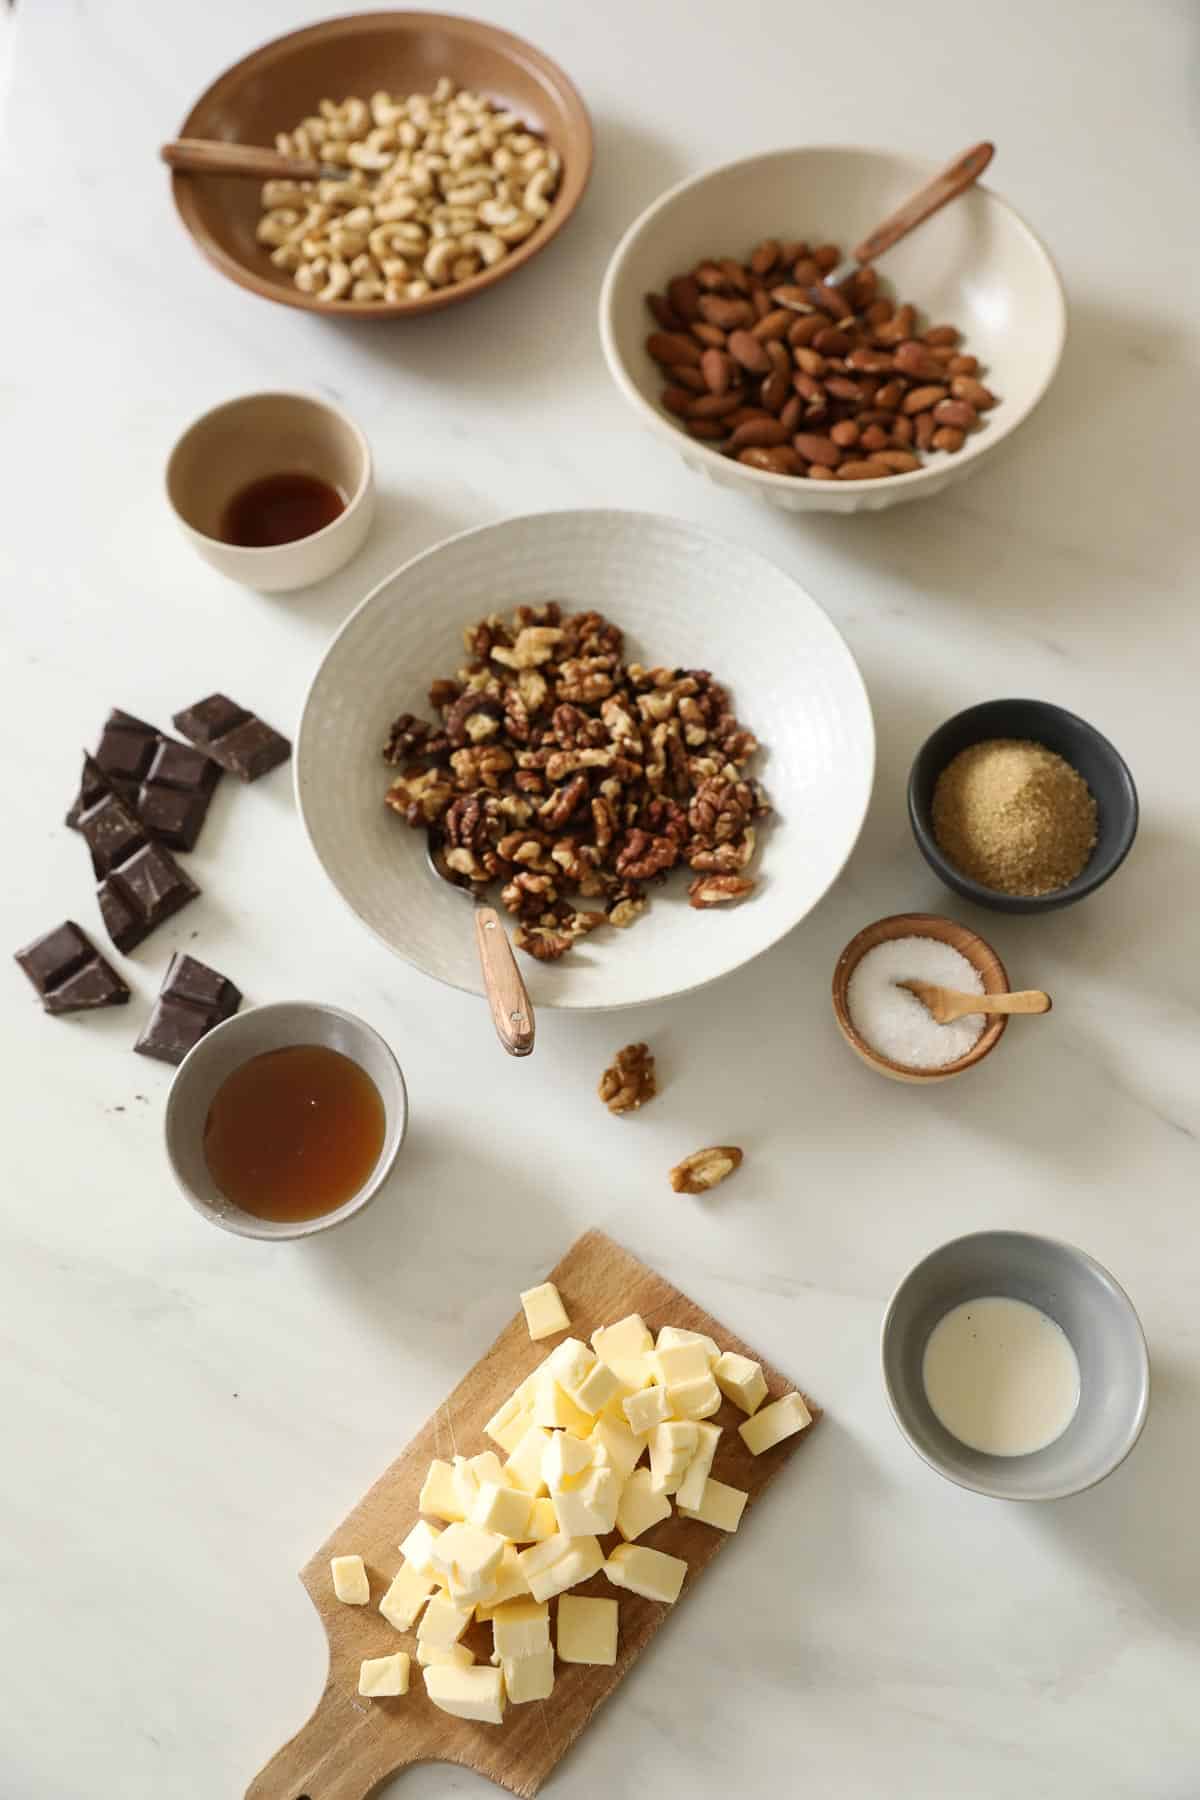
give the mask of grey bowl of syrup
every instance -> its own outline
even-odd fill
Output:
[[[377,1195],[396,1165],[409,1122],[407,1092],[401,1067],[381,1035],[356,1016],[322,1003],[282,1002],[242,1011],[206,1035],[181,1063],[170,1089],[165,1116],[166,1149],[176,1181],[188,1202],[210,1222],[237,1235],[262,1239],[296,1239],[333,1227],[356,1215]]]

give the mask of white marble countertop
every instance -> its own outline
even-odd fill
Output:
[[[814,916],[769,956],[714,990],[626,1019],[544,1017],[532,1065],[503,1059],[477,1002],[428,984],[365,937],[323,881],[298,828],[286,773],[218,800],[193,864],[206,897],[129,960],[135,1005],[74,1023],[46,1019],[10,963],[3,1012],[4,1201],[0,1267],[0,1387],[7,1445],[0,1491],[0,1786],[8,1800],[201,1800],[238,1793],[316,1700],[325,1644],[294,1572],[579,1232],[600,1224],[802,1381],[829,1409],[815,1441],[558,1771],[554,1795],[1026,1797],[1184,1800],[1200,1779],[1196,1207],[1200,1183],[1197,970],[1195,511],[1194,170],[1186,164],[1192,29],[1182,6],[877,4],[471,1],[562,59],[594,109],[599,155],[587,205],[560,244],[487,301],[405,326],[337,327],[260,303],[213,274],[177,227],[155,151],[209,77],[257,42],[321,14],[319,0],[161,6],[23,1],[7,102],[1,747],[7,772],[3,943],[15,948],[69,913],[96,924],[81,845],[60,825],[79,759],[111,703],[157,720],[219,685],[289,729],[328,633],[381,574],[452,530],[521,510],[593,503],[670,511],[747,540],[791,570],[831,612],[863,665],[882,752],[872,813],[848,871]],[[653,195],[687,171],[794,139],[891,143],[941,157],[985,134],[1000,144],[992,178],[1052,246],[1071,296],[1071,333],[1060,377],[1032,423],[970,482],[931,504],[847,519],[785,517],[703,485],[634,425],[604,374],[593,318],[598,280],[615,237]],[[914,1259],[952,1234],[1004,1223],[1078,1241],[1111,1267],[1139,1305],[1155,1363],[1153,1414],[1136,1455],[1099,1490],[1045,1509],[998,1505],[948,1487],[913,1456],[890,1421],[878,1376],[876,1336],[887,1293]],[[129,1053],[170,947],[190,945],[261,1000],[319,996],[361,1013],[390,1038],[410,1078],[414,1124],[395,1189],[350,1228],[294,1247],[250,1244],[211,1230],[172,1191],[159,1139],[170,1070]],[[926,731],[960,705],[1014,690],[1062,701],[1110,733],[1134,767],[1145,807],[1139,844],[1121,876],[1085,905],[1036,921],[973,913],[940,889],[912,846],[902,799],[908,761]],[[160,494],[163,456],[182,424],[219,398],[267,386],[312,386],[342,401],[372,438],[383,492],[379,520],[362,557],[323,589],[272,602],[223,583],[179,539]],[[977,1077],[923,1094],[874,1079],[838,1042],[826,996],[836,952],[871,917],[905,908],[948,909],[989,932],[1018,981],[1054,992],[1052,1018],[1017,1029]],[[608,1053],[634,1032],[654,1040],[667,1091],[634,1125],[611,1122],[591,1092]],[[719,1123],[748,1159],[718,1202],[683,1208],[663,1170]],[[477,1777],[433,1766],[403,1776],[404,1795],[484,1794]]]

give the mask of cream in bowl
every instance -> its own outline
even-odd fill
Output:
[[[186,536],[204,559],[227,577],[264,592],[287,591],[319,581],[343,566],[362,546],[371,522],[374,503],[372,457],[365,437],[347,416],[322,401],[297,393],[262,393],[235,399],[202,416],[182,435],[169,460],[166,481],[168,499]]]

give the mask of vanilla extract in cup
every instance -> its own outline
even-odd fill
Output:
[[[270,1221],[303,1221],[335,1211],[358,1194],[370,1178],[384,1145],[386,1118],[383,1100],[373,1080],[355,1060],[321,1044],[300,1044],[261,1053],[236,1068],[215,1091],[204,1128],[204,1155],[213,1180],[224,1195],[246,1213]]]
[[[989,1455],[1005,1457],[1031,1455],[1059,1439],[1077,1411],[1081,1386],[1079,1362],[1070,1340],[1057,1322],[1031,1303],[1005,1295],[989,1295],[961,1303],[945,1314],[931,1332],[923,1355],[922,1382],[931,1409],[944,1428],[967,1447]]]
[[[221,514],[220,537],[225,542],[245,548],[265,548],[290,543],[317,533],[338,518],[345,509],[346,499],[337,487],[315,475],[301,471],[280,472],[254,480],[236,491]]]

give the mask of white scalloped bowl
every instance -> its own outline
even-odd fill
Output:
[[[880,481],[815,482],[754,470],[691,438],[658,404],[665,378],[644,348],[653,325],[644,296],[708,255],[746,255],[763,237],[787,235],[851,248],[934,174],[937,164],[893,151],[844,147],[799,147],[756,155],[689,178],[666,192],[633,223],[613,253],[602,288],[598,321],[610,375],[639,418],[698,474],[789,511],[869,512],[935,494],[968,475],[1031,414],[1057,370],[1066,333],[1066,304],[1056,266],[1035,233],[998,194],[978,183],[883,256],[877,265],[886,290],[919,306],[929,321],[959,325],[1000,401],[958,454],[933,454],[920,470]]]
[[[851,653],[825,613],[787,574],[756,554],[669,517],[619,511],[569,511],[516,518],[458,535],[407,563],[365,599],[334,638],[311,684],[296,740],[295,777],[300,815],[324,871],[353,912],[388,948],[425,973],[467,992],[482,993],[469,904],[429,872],[423,832],[410,829],[382,803],[392,774],[379,755],[391,720],[405,710],[428,717],[428,682],[462,665],[462,627],[489,612],[556,599],[569,608],[602,610],[627,633],[627,654],[649,663],[709,668],[730,686],[739,715],[765,746],[755,765],[775,807],[761,834],[758,890],[742,905],[697,912],[688,905],[682,874],[651,890],[651,906],[628,931],[597,930],[555,965],[519,957],[535,1006],[581,1010],[625,1007],[671,997],[728,974],[773,945],[805,917],[837,877],[858,838],[874,779],[874,732],[867,693]]]

